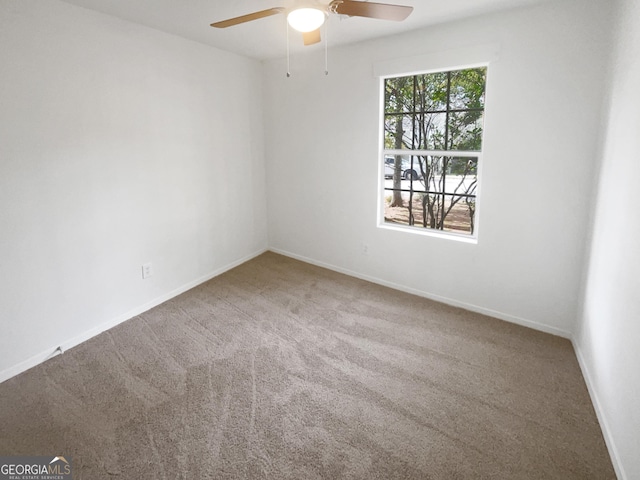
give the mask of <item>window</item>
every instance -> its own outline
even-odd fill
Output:
[[[476,195],[478,184],[478,169],[481,159],[486,77],[487,67],[480,67],[384,79],[384,125],[382,211],[383,224],[408,226],[419,229],[474,236],[476,228]]]

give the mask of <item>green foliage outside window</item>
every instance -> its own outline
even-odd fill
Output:
[[[405,208],[399,222],[414,226],[474,234],[475,196],[477,185],[478,156],[473,156],[468,152],[481,152],[485,101],[486,67],[440,72],[385,79],[384,88],[384,150],[407,150],[407,155],[394,155],[393,187],[385,187],[385,199],[391,191],[385,214],[385,221],[397,222],[399,215],[386,215],[394,208]],[[417,172],[418,179],[407,187],[402,185],[403,174],[409,162],[413,171]]]

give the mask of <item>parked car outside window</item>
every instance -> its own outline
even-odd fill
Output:
[[[422,177],[419,165],[417,161],[414,162],[413,169],[410,161],[407,157],[402,157],[401,164],[401,174],[403,179],[407,180],[411,179],[416,180]],[[385,178],[392,178],[395,170],[395,156],[385,156],[385,173],[384,171]]]

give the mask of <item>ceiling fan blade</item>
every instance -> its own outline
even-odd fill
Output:
[[[303,33],[303,37],[304,45],[306,46],[315,44],[320,42],[321,40],[321,34],[320,29],[317,29],[310,32]]]
[[[401,21],[407,18],[414,9],[410,6],[396,5],[380,3],[367,2],[351,0],[333,0],[328,8],[331,12],[339,14],[388,20]]]
[[[225,28],[236,25],[259,19],[281,13],[285,11],[285,8],[281,7],[275,7],[268,9],[264,10],[241,16],[233,18],[218,22],[212,23],[210,26],[217,28]]]

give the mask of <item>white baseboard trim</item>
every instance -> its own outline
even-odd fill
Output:
[[[208,274],[182,286],[145,304],[140,306],[70,339],[60,344],[54,346],[14,366],[0,372],[0,383],[5,381],[65,351],[70,349],[91,338],[172,298],[233,268],[269,250],[288,257],[384,286],[485,315],[565,338],[571,339],[571,334],[566,331],[550,326],[501,312],[445,297],[357,272],[324,262],[276,248],[269,248],[260,250],[228,264]]]
[[[114,327],[121,323],[145,312],[213,278],[258,256],[267,251],[266,248],[250,254],[215,270],[199,278],[181,286],[144,304],[118,316],[112,319],[48,349],[14,366],[8,368],[0,372],[0,383],[1,383],[40,364],[53,357],[63,353],[68,350],[96,336],[101,333]]]
[[[334,271],[394,289],[419,296],[442,303],[485,315],[540,331],[571,340],[572,336],[570,332],[551,326],[483,307],[434,294],[364,274],[323,262],[307,257],[276,248],[269,248],[270,251],[298,260]]]
[[[594,386],[590,372],[588,368],[581,350],[576,341],[572,339],[573,347],[584,379],[602,431],[603,435],[616,475],[619,480],[628,480],[621,461],[606,417],[597,393]]]
[[[48,349],[14,366],[0,372],[0,383],[28,370],[92,338],[185,292],[260,255],[268,250],[291,258],[377,284],[485,315],[562,337],[571,340],[579,364],[599,422],[617,477],[621,480],[627,479],[612,436],[607,419],[604,413],[582,353],[571,333],[557,328],[508,314],[441,296],[384,280],[276,248],[265,248],[250,254],[215,270],[197,279],[175,289],[81,334]]]
[[[270,248],[269,250],[288,257],[374,283],[450,305],[497,318],[506,321],[565,338],[571,341],[599,422],[615,472],[619,480],[628,480],[622,465],[609,425],[596,392],[588,369],[581,351],[576,342],[572,333],[550,326],[493,310],[449,298],[436,295],[353,271],[276,248]]]

